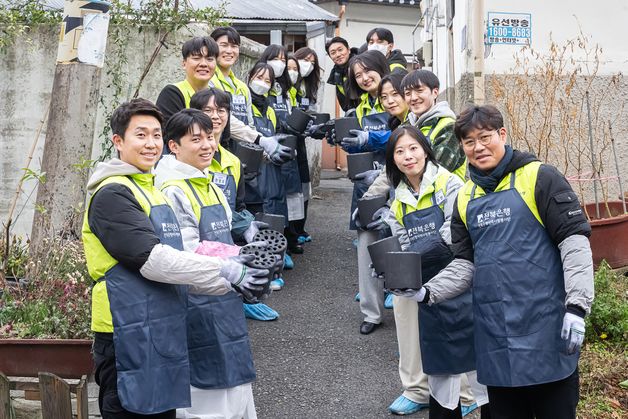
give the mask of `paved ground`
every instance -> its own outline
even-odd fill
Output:
[[[358,288],[356,250],[351,244],[356,234],[348,230],[348,215],[352,184],[345,178],[321,180],[321,186],[314,191],[317,198],[311,201],[307,228],[314,241],[306,245],[306,254],[295,256],[295,269],[286,273],[286,288],[272,295],[267,303],[281,314],[277,322],[264,322],[248,321],[258,376],[254,389],[259,418],[378,418],[391,416],[386,408],[401,392],[397,368],[397,344],[392,310],[386,310],[383,325],[369,336],[360,335],[358,330],[362,319],[358,304],[353,298]],[[418,418],[428,417],[422,413],[411,416]]]

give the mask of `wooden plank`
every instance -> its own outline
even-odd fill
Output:
[[[72,409],[70,391],[70,386],[62,379],[53,374],[39,372],[39,378],[42,406],[42,419],[72,419]]]
[[[0,418],[10,418],[14,417],[12,414],[10,392],[10,383],[8,378],[4,374],[0,372]]]
[[[77,415],[77,419],[88,419],[89,415],[88,402],[88,378],[85,374],[81,379],[79,383],[76,387],[76,397]]]

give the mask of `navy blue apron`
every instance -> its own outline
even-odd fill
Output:
[[[390,115],[386,112],[382,112],[369,115],[363,115],[361,122],[361,126],[364,131],[370,131],[388,129],[388,122]],[[366,184],[363,180],[358,180],[353,182],[353,190],[350,214],[353,214],[357,206],[357,202],[371,186]],[[383,151],[375,152],[374,159],[384,166],[385,162],[385,150]],[[358,228],[352,218],[350,216],[350,230],[355,230]]]
[[[261,166],[259,175],[251,181],[246,181],[246,203],[256,204],[263,203],[263,213],[283,215],[287,221],[288,214],[285,188],[281,171],[281,167],[269,162],[263,161]],[[256,130],[266,137],[275,135],[275,129],[270,119],[263,117],[254,116],[254,121]]]
[[[473,331],[473,310],[471,289],[450,300],[435,305],[419,304],[419,329],[422,364],[424,372],[431,375],[454,375],[475,370],[475,357]],[[402,204],[403,214],[403,222],[410,242],[409,251],[421,253],[422,275],[423,284],[427,282],[450,263],[453,259],[453,254],[438,231],[444,223],[444,215],[442,209],[437,205],[433,194],[431,207],[419,210],[406,214],[406,204]]]
[[[231,166],[226,169],[228,173],[212,172],[212,182],[222,190],[226,197],[229,205],[232,210],[235,211],[237,191],[237,186],[235,181],[235,177],[232,175]]]
[[[235,292],[231,291],[224,295],[214,296],[190,294],[188,309],[188,346],[191,375],[191,384],[195,387],[205,389],[213,389],[228,388],[254,381],[256,377],[244,313],[242,300]],[[227,244],[233,244],[228,219],[224,208],[216,194],[217,204],[205,206],[189,180],[186,181],[202,209],[199,224],[199,235],[201,241],[215,241]],[[209,189],[215,193],[211,185],[208,185]]]
[[[281,165],[281,169],[282,177],[286,194],[298,193],[302,192],[301,180],[299,176],[299,168],[296,160],[292,159]],[[277,120],[283,125],[285,125],[287,117],[290,113],[286,99],[280,95],[275,96],[273,95],[268,95],[270,106],[274,109]]]
[[[269,105],[274,109],[275,113],[277,119],[282,125],[286,123],[287,118],[289,114],[289,104],[287,99],[281,95],[273,95],[269,94],[268,97],[269,101]]]
[[[473,281],[474,318],[478,381],[488,386],[518,387],[558,381],[571,375],[577,367],[579,352],[567,355],[567,341],[561,339],[560,333],[565,312],[565,294],[563,270],[559,251],[544,228],[534,216],[515,188],[515,172],[510,180],[510,189],[492,193],[474,199],[476,185],[472,190],[467,210],[467,224],[474,248],[474,263],[476,268]]]
[[[113,335],[116,361],[118,395],[123,408],[131,412],[141,414],[153,414],[190,406],[190,371],[186,343],[186,329],[182,326],[186,323],[187,286],[162,283],[146,279],[137,271],[130,270],[118,263],[105,274],[106,284],[114,329]],[[129,177],[134,186],[144,195],[151,208],[149,218],[161,243],[183,251],[182,239],[176,216],[167,204],[154,205],[136,181]]]

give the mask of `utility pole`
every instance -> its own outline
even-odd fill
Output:
[[[40,254],[44,238],[53,236],[80,237],[83,204],[91,156],[100,86],[108,29],[110,4],[104,1],[89,1],[65,0],[63,18],[61,25],[57,60],[51,98],[50,111],[41,166],[41,170],[45,175],[45,182],[39,183],[31,237],[31,254]]]

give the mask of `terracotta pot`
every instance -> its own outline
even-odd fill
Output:
[[[74,339],[1,339],[0,344],[0,371],[8,376],[37,377],[39,372],[48,372],[64,378],[81,378],[82,375],[91,374],[94,368],[91,352],[92,340]]]
[[[612,201],[607,203],[600,203],[600,219],[596,219],[596,207],[594,203],[585,204],[585,209],[588,215],[591,219],[590,223],[592,230],[590,240],[593,256],[594,265],[597,267],[602,260],[606,260],[610,267],[615,269],[628,266],[628,214],[624,214],[623,209],[622,201]]]

